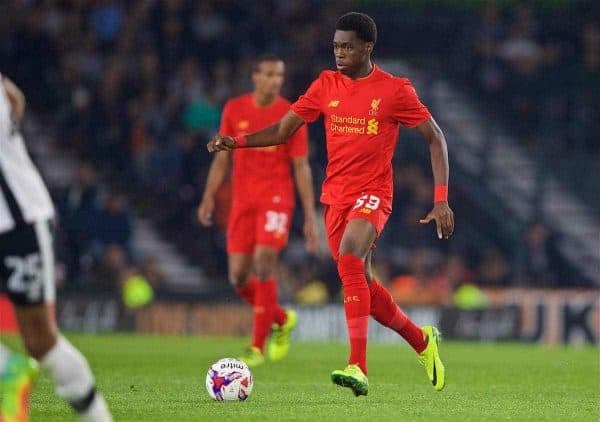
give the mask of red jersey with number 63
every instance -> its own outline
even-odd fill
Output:
[[[376,194],[390,204],[393,192],[393,182],[392,159],[398,137],[400,125],[411,128],[417,126],[431,117],[430,113],[420,101],[409,79],[392,76],[375,66],[373,70],[367,77],[355,80],[335,71],[323,71],[304,94],[291,106],[291,110],[297,114],[306,122],[313,122],[323,113],[325,126],[328,157],[326,176],[322,187],[321,202],[331,205],[345,205],[353,203],[363,194]]]
[[[283,205],[293,206],[295,198],[293,181],[290,168],[292,157],[306,157],[308,149],[308,133],[306,127],[302,127],[286,144],[261,148],[247,148],[235,149],[233,153],[232,198],[233,205],[254,203],[258,204],[275,203]],[[290,102],[283,98],[278,96],[273,103],[265,107],[261,107],[254,102],[253,94],[249,93],[229,100],[224,107],[221,121],[220,134],[230,136],[238,136],[255,132],[278,122],[289,110]]]

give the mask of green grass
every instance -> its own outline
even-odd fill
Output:
[[[218,358],[237,355],[246,343],[243,339],[109,335],[91,336],[70,334],[69,338],[87,355],[116,421],[163,421],[234,420],[365,420],[426,420],[430,421],[537,420],[600,420],[600,354],[598,348],[549,348],[532,345],[510,344],[443,343],[441,351],[447,370],[447,387],[442,393],[434,392],[409,347],[373,344],[369,346],[369,371],[370,391],[367,397],[355,398],[349,390],[334,386],[329,379],[330,371],[345,366],[347,347],[343,344],[295,344],[288,358],[280,363],[256,368],[253,372],[255,379],[254,391],[246,402],[211,402],[205,390],[204,383],[207,366]],[[71,409],[56,397],[49,378],[41,376],[31,399],[32,421],[75,421]],[[18,344],[14,339],[8,339],[11,345]]]

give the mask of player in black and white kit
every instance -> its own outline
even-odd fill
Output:
[[[0,410],[0,420],[27,420],[26,396],[37,373],[37,364],[47,371],[55,386],[57,394],[72,406],[83,421],[112,421],[111,415],[103,398],[95,389],[95,379],[84,356],[59,333],[54,316],[55,288],[54,281],[54,257],[50,224],[56,214],[48,192],[26,149],[22,136],[18,130],[25,108],[25,99],[18,87],[7,78],[0,74],[0,290],[7,293],[15,308],[15,313],[25,347],[33,359],[16,354],[0,343],[0,386],[2,393],[2,404]]]

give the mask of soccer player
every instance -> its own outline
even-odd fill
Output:
[[[350,343],[349,365],[343,370],[332,372],[332,382],[352,389],[356,396],[368,394],[366,351],[369,314],[380,323],[401,335],[417,353],[435,390],[444,388],[445,370],[439,356],[438,344],[440,337],[437,329],[431,326],[417,327],[394,302],[388,291],[372,277],[370,264],[373,245],[391,213],[393,187],[391,163],[400,125],[417,129],[429,145],[435,186],[433,210],[419,223],[425,224],[435,220],[438,238],[448,239],[454,231],[453,215],[447,200],[449,171],[446,142],[440,129],[420,100],[408,79],[390,75],[374,65],[371,56],[377,37],[376,25],[368,15],[351,12],[338,19],[332,45],[338,71],[323,71],[278,123],[256,133],[234,137],[218,135],[207,145],[209,151],[228,151],[251,147],[262,147],[283,144],[305,123],[313,122],[323,113],[326,133],[328,164],[320,201],[325,204],[325,223],[331,252],[336,262],[343,287],[345,312]]]
[[[287,244],[290,225],[294,208],[294,185],[290,171],[291,166],[304,211],[304,224],[303,228],[307,249],[311,252],[316,252],[317,242],[312,175],[307,157],[308,147],[308,132],[305,127],[290,137],[288,144],[261,148],[219,152],[215,157],[211,165],[203,197],[198,210],[198,218],[203,225],[211,226],[215,203],[215,195],[226,175],[230,161],[233,161],[232,179],[232,207],[227,230],[228,269],[230,282],[243,300],[252,305],[254,310],[252,342],[246,354],[240,358],[250,366],[256,366],[264,363],[265,342],[273,326],[273,330],[267,351],[270,361],[280,361],[288,353],[290,335],[298,320],[295,311],[283,309],[279,304],[275,272],[280,250]],[[259,130],[276,123],[289,109],[290,103],[279,95],[284,79],[284,62],[276,56],[266,55],[256,59],[252,76],[255,91],[229,100],[223,110],[220,133],[231,136],[239,136]]]
[[[38,172],[27,153],[23,139],[17,128],[23,116],[25,108],[25,99],[19,88],[7,78],[0,75],[0,290],[6,291],[15,308],[15,313],[25,348],[34,359],[17,354],[0,343],[0,389],[2,396],[0,411],[0,420],[4,422],[26,421],[28,416],[27,401],[32,384],[38,372],[38,364],[47,371],[55,385],[57,394],[73,407],[83,421],[111,421],[111,416],[104,399],[95,389],[95,382],[87,361],[77,349],[58,332],[54,315],[55,288],[54,283],[54,259],[50,224],[54,216],[54,209],[48,192]]]

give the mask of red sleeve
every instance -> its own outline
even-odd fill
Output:
[[[313,122],[318,118],[321,112],[321,94],[322,88],[321,78],[314,80],[308,89],[296,102],[291,105],[291,110],[308,123]]]
[[[400,86],[396,92],[392,115],[394,119],[406,127],[412,128],[417,126],[432,117],[426,106],[421,103],[413,86],[408,79],[402,79],[400,82]]]
[[[306,125],[302,125],[290,139],[287,144],[288,146],[288,156],[293,158],[296,157],[306,157],[308,154],[308,131]]]
[[[219,134],[227,136],[236,136],[236,132],[232,123],[232,107],[230,102],[228,101],[225,105],[222,112],[221,121],[219,132]]]

